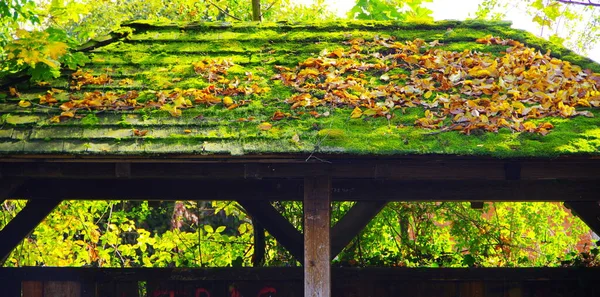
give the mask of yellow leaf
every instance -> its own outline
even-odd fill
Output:
[[[271,124],[267,122],[264,122],[258,125],[259,130],[263,131],[267,131],[271,129],[272,128],[272,124]]]
[[[21,107],[24,108],[30,107],[31,105],[30,101],[22,100],[19,100],[21,101],[17,104]]]
[[[58,116],[53,116],[50,120],[50,122],[55,123],[59,123],[60,121],[60,117]]]
[[[227,96],[223,98],[223,104],[226,106],[230,106],[234,103],[231,97]]]
[[[432,97],[433,93],[432,91],[427,91],[424,95],[425,98],[428,99]]]
[[[66,112],[62,112],[60,116],[63,117],[73,118],[74,117],[74,113],[70,111],[64,111]]]
[[[362,110],[358,107],[355,107],[351,114],[351,118],[354,119],[360,118],[363,114]]]
[[[181,116],[181,110],[177,109],[177,107],[169,104],[166,104],[162,106],[161,105],[160,110],[164,110],[169,112],[172,116],[177,117]]]

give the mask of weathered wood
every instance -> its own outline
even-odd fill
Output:
[[[6,199],[11,198],[15,191],[19,189],[23,184],[25,180],[24,178],[19,178],[10,177],[6,178],[0,178],[0,204],[2,204]]]
[[[4,259],[53,209],[62,201],[60,200],[29,200],[25,206],[0,232],[0,258]]]
[[[254,251],[252,260],[253,264],[253,267],[258,267],[263,266],[264,262],[265,252],[265,230],[261,224],[256,219],[252,218],[253,232],[253,249]]]
[[[303,238],[301,233],[284,217],[267,201],[253,201],[253,202],[238,200],[238,203],[255,219],[272,235],[274,236],[276,240],[290,252],[298,261],[302,262],[303,256]]]
[[[92,268],[70,267],[22,267],[16,268],[0,267],[0,283],[10,283],[23,280],[36,281],[73,281],[84,282],[88,281],[105,282],[150,281],[148,280],[163,281],[175,280],[184,281],[216,281],[220,280],[241,281],[263,280],[282,281],[298,281],[303,279],[303,267],[246,267],[234,268],[230,267],[214,268]],[[379,280],[386,281],[427,281],[431,280],[446,281],[495,281],[502,280],[510,282],[507,287],[519,287],[522,281],[558,280],[585,281],[600,281],[600,267],[549,267],[527,268],[416,268],[394,267],[380,268],[376,267],[364,268],[343,268],[333,267],[332,272],[333,278],[354,281],[360,280],[369,281]]]
[[[42,281],[23,281],[22,284],[22,297],[44,297],[44,286]]]
[[[5,283],[0,281],[0,284],[3,284],[2,288],[0,289],[3,295],[1,296],[12,297],[21,297],[21,284],[19,281],[5,282]]]
[[[81,297],[81,285],[77,282],[70,281],[66,282],[44,282],[44,297]]]
[[[481,281],[473,281],[469,282],[463,282],[459,284],[459,289],[460,295],[458,296],[465,297],[484,297],[484,283]]]
[[[30,179],[13,195],[22,199],[107,200],[236,200],[241,201],[274,200],[303,200],[303,184],[301,180],[295,179],[260,180],[241,180],[237,181],[225,180],[163,179],[103,179],[99,180],[87,179]],[[482,199],[490,201],[597,201],[600,190],[600,182],[556,180],[521,181],[408,181],[384,180],[380,181],[370,180],[332,180],[331,200],[340,201],[478,201]],[[200,187],[204,190],[196,191]]]
[[[365,228],[370,221],[380,212],[387,203],[386,201],[359,201],[332,227],[331,234],[331,256],[332,260],[336,256],[350,243],[352,239],[356,237],[361,230]]]
[[[600,234],[600,201],[568,201],[570,202],[565,202],[565,206],[570,209],[573,213],[581,218],[596,234]]]
[[[382,158],[331,155],[322,157],[329,160],[331,164],[319,162],[305,162],[306,156],[275,155],[271,156],[260,155],[240,157],[195,156],[156,159],[141,157],[120,159],[96,157],[92,158],[80,157],[76,158],[44,156],[30,156],[26,158],[15,156],[0,156],[0,176],[9,177],[54,177],[79,178],[83,175],[89,178],[116,178],[115,163],[130,163],[130,178],[250,179],[273,178],[300,178],[322,174],[327,174],[333,178],[354,178],[410,180],[503,180],[517,176],[521,180],[568,179],[596,180],[600,174],[600,158],[575,157],[504,160],[484,157],[437,156],[409,156]],[[519,175],[515,166],[520,166]]]
[[[317,176],[313,177],[306,177],[304,183],[304,291],[305,297],[331,297],[331,282],[330,259],[331,255],[330,224],[330,211],[331,179],[327,176]]]

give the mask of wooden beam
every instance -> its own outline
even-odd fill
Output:
[[[303,181],[298,179],[226,180],[166,179],[54,179],[29,179],[14,195],[24,199],[105,200],[229,200],[246,201],[269,200],[303,200]],[[549,201],[597,201],[600,190],[600,182],[560,180],[514,181],[407,181],[385,180],[381,181],[371,180],[332,180],[331,199],[337,201],[476,201]],[[200,186],[204,191],[195,191]]]
[[[253,267],[258,267],[263,266],[264,262],[265,252],[265,230],[263,226],[256,219],[252,218],[253,232],[253,249],[254,251],[252,261]]]
[[[248,213],[252,218],[257,220],[269,233],[299,261],[302,262],[303,256],[303,251],[302,247],[303,239],[302,234],[285,218],[271,205],[269,201],[250,201],[238,200],[238,202]]]
[[[261,280],[282,281],[301,281],[303,277],[303,267],[222,267],[200,268],[108,268],[76,267],[20,267],[16,268],[0,267],[0,283],[5,284],[19,281],[67,281],[90,282],[120,282],[153,281],[251,281]],[[507,281],[574,280],[600,280],[600,267],[542,267],[506,268],[417,268],[395,267],[371,267],[363,268],[345,267],[341,268],[335,267],[331,269],[333,278],[345,281],[361,280],[378,281],[392,281],[396,280],[415,281],[478,281],[492,280]]]
[[[582,221],[586,223],[594,233],[600,235],[600,201],[592,202],[594,201],[581,202],[583,201],[571,201],[569,202],[565,202],[565,206],[570,209],[576,215],[580,217]]]
[[[350,243],[352,239],[356,237],[381,210],[388,203],[385,201],[359,201],[332,227],[331,234],[332,234],[331,241],[331,256],[332,260],[336,256]]]
[[[0,232],[0,258],[5,259],[16,246],[61,202],[61,200],[29,200],[25,206]]]
[[[309,297],[327,297],[331,296],[331,268],[330,263],[331,251],[330,228],[330,214],[331,180],[329,176],[316,176],[312,177],[306,177],[304,181],[304,296]]]
[[[25,179],[23,178],[7,177],[9,178],[0,178],[0,205],[5,200],[9,199],[14,198],[13,195],[23,184]]]
[[[597,180],[600,175],[600,158],[548,158],[508,160],[478,157],[434,156],[405,156],[393,158],[374,158],[351,156],[322,156],[332,163],[305,162],[306,157],[260,155],[246,158],[221,158],[214,156],[175,157],[158,159],[144,158],[124,158],[120,159],[108,158],[35,158],[35,156],[4,158],[0,156],[0,176],[29,178],[33,177],[96,178],[114,178],[116,174],[116,163],[130,163],[129,178],[237,179],[300,178],[327,173],[334,179],[355,178],[374,179],[413,180],[504,180],[509,179],[532,180],[565,179]]]

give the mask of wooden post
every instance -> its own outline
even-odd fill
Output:
[[[320,176],[316,177],[306,177],[304,184],[304,293],[306,297],[331,297],[331,271],[330,258],[331,251],[330,236],[330,211],[331,179],[327,176]]]

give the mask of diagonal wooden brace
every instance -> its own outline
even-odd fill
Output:
[[[253,219],[258,221],[267,231],[299,261],[302,263],[303,259],[303,235],[267,201],[250,201],[240,200],[238,202],[248,213]]]
[[[5,259],[16,246],[51,212],[62,200],[29,200],[25,206],[0,232],[0,259]]]
[[[572,211],[576,215],[580,217],[582,221],[586,223],[594,233],[600,235],[600,201],[570,201],[563,204]]]
[[[331,231],[332,236],[331,243],[331,259],[335,258],[359,233],[363,229],[367,226],[370,221],[383,209],[387,203],[386,201],[358,201],[334,226]]]

